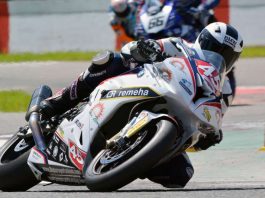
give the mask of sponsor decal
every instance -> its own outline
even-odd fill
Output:
[[[61,144],[59,148],[61,152],[62,151],[64,153],[66,153],[67,149],[65,144]]]
[[[54,158],[56,158],[58,153],[58,146],[55,146],[53,149],[53,154],[52,154]]]
[[[206,118],[208,122],[211,120],[211,115],[207,107],[204,107],[204,111],[203,116]]]
[[[171,58],[170,61],[171,64],[176,67],[180,69],[179,70],[183,71],[185,67],[185,65],[178,59],[180,58]]]
[[[34,146],[31,153],[31,156],[35,163],[47,164],[45,163],[47,163],[46,158],[44,155],[44,153],[43,153],[36,148]]]
[[[38,159],[42,158],[42,155],[40,154],[34,149],[33,152],[33,157],[38,160]]]
[[[52,150],[53,146],[53,142],[51,141],[48,148],[51,150]]]
[[[193,84],[185,79],[181,79],[181,81],[179,81],[179,83],[186,92],[190,95],[192,95],[192,92],[190,88],[192,85]]]
[[[162,75],[163,79],[167,81],[168,82],[170,82],[172,79],[172,71],[167,68],[162,68],[161,71],[163,72]]]
[[[141,70],[137,73],[137,76],[138,78],[142,77],[145,73],[145,71],[143,69]]]
[[[65,165],[73,166],[70,162],[69,164],[68,155],[68,146],[60,139],[57,137],[52,139],[49,144],[46,150],[47,156],[49,160],[55,161],[61,163]],[[55,139],[57,140],[57,138],[58,138],[58,143]]]
[[[76,120],[75,123],[78,127],[80,129],[82,129],[84,125],[83,123],[82,123],[78,120]]]
[[[215,117],[216,115],[216,119],[218,123],[218,125],[220,125],[222,120],[222,114],[220,110],[216,110]]]
[[[77,99],[77,80],[75,80],[72,84],[70,90],[70,99],[73,100]]]
[[[68,164],[69,160],[68,161],[67,155],[65,155],[64,162],[66,164]]]
[[[64,136],[64,130],[60,127],[58,127],[57,129],[57,133],[63,140]]]
[[[226,44],[233,48],[235,48],[236,44],[237,41],[232,37],[227,35],[225,35],[224,42]]]
[[[18,152],[28,147],[29,146],[25,141],[23,138],[16,146],[14,149],[15,152]]]
[[[64,157],[64,153],[60,153],[59,156],[59,162],[63,161]]]
[[[53,137],[53,140],[57,143],[59,143],[60,140],[59,139],[55,134]]]
[[[136,87],[134,88],[126,88],[122,89],[112,90],[107,91],[107,93],[101,98],[103,99],[107,99],[123,97],[154,97],[159,96],[159,95],[149,88],[141,87]]]
[[[75,166],[80,170],[82,170],[84,164],[84,160],[86,156],[86,153],[80,149],[70,140],[69,141],[69,153],[70,159]]]
[[[102,103],[97,103],[95,106],[94,105],[90,111],[90,115],[97,120],[103,116],[104,106],[104,104]]]
[[[90,73],[89,76],[90,77],[98,77],[103,75],[107,73],[107,71],[105,70],[102,71],[97,73],[92,73],[94,74]]]

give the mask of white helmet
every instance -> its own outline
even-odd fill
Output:
[[[230,71],[232,68],[235,62],[239,57],[243,49],[243,40],[241,36],[235,28],[230,25],[220,22],[216,22],[210,24],[203,29],[199,35],[195,42],[194,47],[196,49],[206,50],[215,52],[219,54],[224,58],[226,65],[226,72]]]
[[[128,1],[126,0],[111,0],[111,9],[118,15],[123,15],[128,12],[129,8]]]

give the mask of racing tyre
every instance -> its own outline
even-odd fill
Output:
[[[176,141],[178,135],[177,128],[172,122],[165,120],[161,120],[156,123],[146,127],[137,133],[133,139],[129,141],[125,148],[111,148],[102,150],[91,162],[85,173],[85,181],[88,188],[92,191],[113,191],[122,187],[136,179],[157,164],[167,153]]]
[[[27,160],[31,149],[34,145],[33,138],[22,139],[18,138],[16,134],[12,138],[7,141],[0,150],[0,190],[5,191],[25,191],[39,183],[39,182],[35,177],[28,165]]]

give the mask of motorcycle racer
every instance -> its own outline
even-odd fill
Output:
[[[82,73],[72,84],[53,96],[41,102],[41,107],[40,111],[46,120],[58,114],[61,114],[78,104],[80,101],[89,96],[96,86],[106,79],[119,75],[145,63],[160,62],[169,57],[180,57],[184,55],[178,47],[178,43],[186,44],[194,58],[208,61],[206,51],[215,52],[222,56],[226,64],[226,69],[225,73],[227,73],[232,69],[235,62],[239,57],[243,48],[243,42],[242,38],[236,29],[230,25],[218,22],[209,25],[201,31],[194,44],[190,44],[179,38],[167,38],[159,40],[134,41],[123,47],[121,53],[116,53],[109,51],[94,57],[91,64],[86,71]],[[184,187],[192,176],[194,171],[187,154],[183,152],[170,161],[159,166],[147,173],[146,177],[153,181],[161,184],[166,187]],[[231,103],[232,97],[232,92],[230,83],[227,77],[226,77],[222,88],[219,93],[209,93],[209,88],[206,82],[202,83],[199,89],[203,90],[201,97],[208,97],[217,101],[222,104],[222,116]],[[222,140],[222,131],[214,131],[213,133],[208,133],[193,146],[199,150],[204,150],[218,143]],[[210,63],[214,65],[214,59]]]
[[[146,39],[150,38],[154,39],[158,39],[171,36],[179,36],[190,42],[194,42],[200,30],[210,23],[216,21],[212,9],[219,4],[219,0],[210,0],[206,1],[196,0],[189,1],[183,0],[111,0],[110,4],[111,18],[110,24],[116,35],[116,50],[118,50],[127,43],[133,40],[142,38]],[[143,22],[141,17],[146,14],[154,16],[151,20],[149,26],[154,28],[157,25],[165,23],[167,24],[163,31],[160,31],[156,33],[151,33],[145,28],[143,23],[149,23],[149,22]],[[169,12],[170,16],[166,21],[162,21],[162,15],[166,20],[167,11],[164,10],[164,5],[173,9]],[[157,13],[160,13],[160,21],[156,21],[157,24],[154,23],[157,18],[158,20]]]
[[[216,6],[217,7],[220,2],[220,0],[177,0],[178,4],[177,6],[180,11],[180,12],[185,19],[185,20],[188,24],[191,20],[194,23],[198,22],[197,23],[192,25],[199,27],[198,28],[202,29],[212,22],[216,22],[217,20],[214,15],[213,10]]]
[[[116,42],[115,48],[117,51],[121,49],[122,46],[131,41],[134,37],[134,31],[136,20],[136,11],[137,5],[134,1],[130,0],[111,0],[110,5],[111,17],[110,24],[114,32],[115,32],[117,41]]]

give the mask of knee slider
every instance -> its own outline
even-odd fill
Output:
[[[114,59],[114,53],[111,51],[105,51],[103,52],[102,52],[95,56],[92,60],[92,64],[89,68],[89,71],[92,72],[96,71],[96,72],[106,68],[110,62]]]
[[[83,86],[85,87],[90,87],[91,90],[93,90],[103,79],[104,81],[107,75],[107,69],[111,64],[113,61],[114,57],[114,53],[111,51],[106,51],[101,53],[100,53],[93,58],[92,60],[92,64],[88,67],[84,73],[83,72],[79,78],[79,84],[85,85]]]

